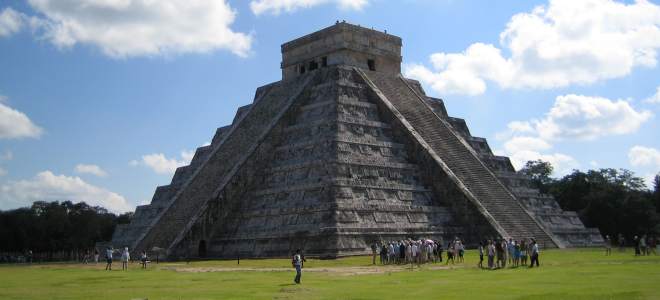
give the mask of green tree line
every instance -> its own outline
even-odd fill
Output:
[[[110,212],[105,208],[97,206],[91,206],[83,202],[74,204],[70,201],[56,202],[37,201],[33,203],[31,207],[22,208],[0,212],[0,252],[14,254],[25,253],[29,250],[46,260],[53,259],[53,254],[57,252],[55,259],[71,259],[85,251],[92,250],[96,242],[110,240],[117,224],[130,222],[131,213],[117,215]]]
[[[532,185],[545,193],[553,195],[562,209],[577,212],[584,224],[588,227],[597,227],[603,235],[607,234],[613,237],[621,233],[629,240],[635,235],[641,236],[646,233],[660,234],[660,174],[655,176],[653,187],[647,187],[644,180],[628,170],[607,168],[584,171],[576,170],[560,178],[552,178],[553,166],[547,162],[538,160],[528,162],[519,172],[532,177]]]

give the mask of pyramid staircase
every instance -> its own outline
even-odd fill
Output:
[[[371,88],[377,92],[385,105],[400,115],[400,121],[416,134],[420,143],[424,144],[435,154],[437,161],[455,181],[457,185],[462,186],[466,197],[475,204],[502,236],[511,237],[517,240],[533,237],[540,243],[549,247],[556,247],[560,245],[528,212],[480,159],[471,147],[441,118],[434,111],[420,95],[400,76],[395,77],[380,73],[356,70],[363,75],[364,80],[370,83]]]

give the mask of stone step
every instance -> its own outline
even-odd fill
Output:
[[[386,98],[381,101],[388,101],[416,131],[466,187],[474,197],[494,218],[490,221],[496,223],[505,230],[507,234],[517,239],[533,236],[548,243],[552,243],[552,239],[508,191],[468,147],[460,139],[410,88],[401,78],[381,73],[364,71],[367,77]]]

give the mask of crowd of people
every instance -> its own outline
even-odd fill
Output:
[[[441,254],[438,252],[440,248],[437,241],[429,240],[403,240],[401,241],[394,241],[383,243],[380,246],[377,242],[371,245],[372,251],[372,263],[376,265],[376,258],[379,254],[381,264],[398,264],[436,262],[440,259],[441,261]]]
[[[119,251],[116,250],[111,247],[107,247],[105,252],[106,258],[106,265],[105,269],[110,271],[112,270],[113,258],[115,252],[120,252],[120,259],[122,263],[122,270],[128,270],[128,265],[131,259],[130,253],[128,247],[124,247],[123,250]],[[148,257],[146,251],[142,251],[140,258],[140,264],[143,269],[147,269],[147,263],[149,263]]]
[[[633,244],[635,256],[657,255],[659,245],[657,236],[643,234],[640,236],[635,235],[633,238]],[[625,238],[622,233],[617,236],[616,241],[612,239],[609,235],[606,235],[604,239],[606,254],[607,256],[611,255],[611,250],[614,245],[618,246],[620,252],[625,252],[626,242]]]
[[[392,264],[418,264],[443,262],[443,252],[446,252],[445,264],[464,263],[465,246],[462,240],[458,237],[448,242],[446,248],[442,248],[442,243],[436,240],[428,239],[391,241],[382,243],[375,242],[371,245],[372,255],[372,264],[376,264],[377,256],[383,265]],[[477,267],[492,269],[504,268],[508,265],[512,267],[525,266],[530,261],[530,267],[539,266],[539,247],[534,239],[516,241],[512,239],[507,240],[503,238],[498,240],[480,241],[478,249],[480,260]],[[487,266],[483,265],[484,257],[487,257]]]
[[[487,269],[495,269],[504,268],[508,265],[512,267],[527,266],[528,257],[530,262],[529,268],[535,265],[539,268],[539,259],[540,249],[535,239],[523,240],[516,241],[511,238],[508,240],[502,238],[498,240],[489,240],[485,242],[480,242],[478,250],[480,256],[480,260],[478,264],[479,268],[484,268],[483,264],[484,256],[487,256]]]

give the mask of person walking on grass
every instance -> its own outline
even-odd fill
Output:
[[[443,250],[441,241],[436,241],[438,254],[438,261],[441,262],[443,261]]]
[[[84,256],[83,257],[82,264],[88,264],[89,262],[90,254],[89,250],[85,250]]]
[[[495,258],[496,250],[495,244],[493,241],[489,240],[487,244],[488,245],[487,249],[488,257],[488,268],[492,270],[494,267]]]
[[[484,251],[484,247],[483,242],[480,242],[478,247],[479,257],[479,261],[478,266],[481,270],[483,267],[483,263]]]
[[[142,267],[142,269],[146,269],[147,268],[147,264],[148,260],[147,253],[146,251],[142,251],[142,253],[140,259]]]
[[[128,268],[128,263],[130,259],[130,256],[128,248],[126,246],[122,252],[121,258],[122,262],[122,270],[127,270]]]
[[[452,265],[453,263],[454,265],[454,244],[453,242],[449,242],[447,248],[447,256],[446,265],[448,265],[451,260]]]
[[[530,268],[532,268],[535,263],[538,268],[539,266],[539,248],[537,242],[533,239],[532,238],[531,255],[531,261]]]
[[[611,254],[611,249],[612,243],[611,239],[609,235],[606,235],[605,238],[605,251],[606,256],[610,256]]]
[[[294,279],[295,284],[300,284],[301,282],[303,258],[301,254],[301,250],[297,249],[295,254],[293,256],[292,261],[292,265],[296,270],[296,275]]]
[[[378,253],[378,248],[379,248],[376,242],[374,242],[371,244],[372,256],[372,264],[375,265],[376,263],[376,257]]]
[[[521,265],[525,266],[527,263],[527,259],[529,254],[528,247],[528,246],[525,240],[521,240],[520,244],[521,254]]]
[[[106,261],[107,263],[105,269],[110,271],[112,270],[113,256],[113,251],[112,247],[107,247],[106,252]]]
[[[648,254],[647,243],[647,237],[644,233],[640,239],[640,248],[641,254],[642,256],[646,256]]]
[[[465,262],[464,261],[464,255],[465,249],[463,244],[461,240],[457,240],[457,249],[459,261],[461,263]]]
[[[635,235],[633,239],[635,250],[635,256],[639,256],[641,255],[640,242],[640,241],[639,237]]]
[[[514,267],[518,267],[520,262],[521,254],[521,242],[519,241],[517,242],[515,242],[514,249]]]

